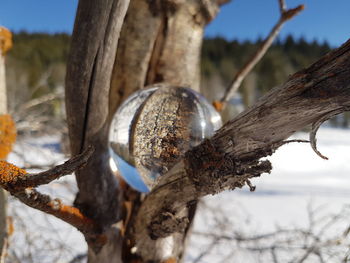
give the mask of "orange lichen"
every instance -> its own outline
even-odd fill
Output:
[[[13,44],[12,43],[12,34],[9,30],[4,27],[0,27],[0,51],[2,55],[6,54],[7,51],[10,50]]]
[[[214,108],[219,112],[221,112],[223,108],[223,103],[219,101],[214,101],[213,104]]]
[[[0,159],[5,159],[10,152],[11,152],[13,145],[16,140],[16,129],[15,124],[11,116],[12,115],[3,114],[5,115],[0,115]]]
[[[10,215],[8,218],[7,216],[7,235],[10,236],[14,233],[15,229],[14,226],[13,219]]]
[[[178,261],[174,258],[170,258],[164,261],[161,262],[163,263],[175,263]]]
[[[90,231],[94,228],[94,221],[89,218],[88,218],[82,214],[80,210],[77,208],[59,203],[59,205],[57,208],[57,203],[53,204],[51,201],[49,205],[53,209],[52,214],[58,217],[76,227],[83,232]]]
[[[16,182],[16,178],[24,175],[28,173],[24,170],[16,166],[5,161],[0,161],[0,185],[4,186],[5,185],[9,183],[13,183]]]

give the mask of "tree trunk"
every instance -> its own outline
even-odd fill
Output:
[[[114,67],[111,84],[110,99],[111,118],[120,103],[137,90],[151,84],[165,82],[173,85],[186,86],[199,91],[200,69],[200,54],[203,37],[204,27],[216,14],[219,9],[219,1],[204,1],[200,0],[180,1],[169,0],[161,1],[133,0],[130,4],[120,37],[116,60]],[[168,259],[180,260],[184,252],[184,244],[187,231],[183,233],[176,233],[164,240],[159,240],[150,244],[147,257],[136,259],[141,260],[164,261]],[[128,262],[136,257],[132,252],[135,243],[134,236],[134,229],[130,227],[142,201],[140,195],[129,188],[125,195],[125,201],[131,203],[133,209],[129,223],[124,241],[123,259]],[[182,211],[188,217],[193,218],[195,210],[195,205],[191,205],[190,211]]]
[[[299,128],[350,108],[349,81],[349,43],[309,68],[291,77],[283,87],[274,90],[256,105],[227,124],[213,137],[192,150],[164,176],[148,196],[142,197],[122,183],[118,184],[108,165],[108,130],[113,114],[123,100],[133,92],[147,85],[160,82],[191,87],[198,90],[199,84],[199,57],[204,27],[215,15],[222,0],[132,0],[123,27],[119,44],[118,39],[129,1],[118,0],[80,1],[72,41],[71,51],[67,67],[66,88],[66,106],[72,153],[77,154],[89,145],[95,146],[95,152],[89,163],[76,174],[79,190],[75,204],[89,217],[96,221],[100,229],[99,237],[86,236],[89,247],[89,262],[166,262],[179,262],[183,256],[185,238],[193,215],[191,207],[202,196],[249,184],[249,179],[271,170],[271,163],[259,159],[272,153],[275,149],[284,144],[284,140]]]
[[[105,237],[96,240],[86,236],[89,247],[89,262],[97,262],[101,263],[114,261],[121,262],[120,253],[115,242],[120,239],[118,230],[111,225],[118,221],[121,216],[121,196],[116,179],[109,169],[109,158],[107,146],[108,130],[109,125],[107,118],[109,113],[108,104],[111,75],[117,48],[120,31],[129,2],[125,0],[93,0],[79,2],[71,44],[71,49],[67,65],[66,86],[66,100],[67,118],[72,154],[77,154],[90,145],[94,146],[95,151],[88,164],[76,174],[79,191],[74,204],[86,215],[93,219],[99,224],[101,233],[105,233]]]
[[[161,177],[157,185],[146,198],[140,208],[134,224],[135,229],[136,251],[142,257],[148,257],[150,245],[160,239],[166,239],[174,233],[182,233],[189,220],[183,215],[183,210],[194,201],[203,196],[247,185],[254,191],[249,179],[271,171],[272,167],[269,161],[260,159],[272,154],[279,147],[289,141],[283,141],[296,131],[301,129],[309,124],[313,124],[310,140],[313,148],[317,154],[324,158],[318,151],[316,147],[315,133],[322,122],[337,114],[350,110],[350,40],[341,47],[328,54],[310,67],[295,74],[282,86],[272,90],[252,107],[224,125],[213,137],[187,152],[184,158],[178,163],[166,174]]]
[[[95,146],[95,153],[87,166],[76,173],[79,190],[75,203],[85,214],[98,222],[107,239],[107,243],[103,245],[88,237],[89,249],[89,262],[109,262],[112,258],[117,261],[121,258],[122,239],[118,230],[112,224],[125,217],[122,213],[125,203],[130,202],[130,196],[134,196],[133,213],[137,212],[140,196],[128,188],[123,190],[118,185],[108,166],[108,157],[107,141],[109,124],[116,109],[127,96],[146,85],[158,82],[171,82],[172,84],[189,86],[197,90],[199,89],[199,59],[204,27],[216,14],[220,1],[193,0],[189,1],[158,1],[132,0],[126,17],[120,41],[118,42],[119,33],[129,1],[106,0],[104,1],[80,1],[76,18],[66,76],[66,106],[72,153],[77,154],[89,145]],[[183,253],[183,236],[181,233],[167,258],[180,258]],[[131,247],[127,246],[124,258],[127,262]],[[163,260],[165,256],[159,256],[156,251],[153,260]],[[157,245],[154,250],[163,251],[162,246]],[[110,84],[113,62],[114,64],[113,75],[110,88]],[[118,51],[115,57],[117,45]]]

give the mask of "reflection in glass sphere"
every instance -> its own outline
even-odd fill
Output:
[[[117,168],[127,183],[134,188],[142,192],[148,192],[156,182],[157,178],[168,171],[179,159],[186,151],[200,143],[203,139],[211,137],[217,129],[221,127],[221,120],[220,116],[205,98],[201,95],[188,88],[169,86],[164,84],[160,84],[148,89],[140,90],[129,97],[120,107],[114,116],[111,124],[109,136],[109,147],[111,156],[112,166],[115,164]]]

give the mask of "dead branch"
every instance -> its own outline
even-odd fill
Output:
[[[66,175],[70,174],[77,170],[86,164],[88,160],[91,156],[94,151],[92,147],[88,147],[83,153],[73,157],[64,163],[65,164],[58,165],[49,170],[39,173],[34,174],[30,174],[26,173],[26,171],[16,167],[13,165],[4,161],[0,161],[0,184],[3,188],[12,193],[23,191],[29,187],[36,187],[40,185],[47,184],[54,180]]]
[[[88,234],[95,234],[97,230],[97,226],[93,221],[82,214],[79,209],[64,204],[58,199],[51,199],[51,197],[40,193],[33,188],[48,183],[65,175],[70,174],[79,169],[86,164],[94,151],[92,147],[88,147],[83,153],[72,158],[63,164],[55,167],[47,171],[35,174],[29,174],[24,170],[4,161],[0,161],[0,185],[14,196],[27,205],[34,208],[55,216],[70,224],[75,227],[83,233]]]
[[[214,219],[215,225],[211,227],[220,231],[212,232],[196,231],[192,234],[204,238],[213,250],[217,244],[224,242],[229,243],[232,248],[228,253],[232,260],[237,251],[246,251],[266,255],[270,254],[273,262],[281,262],[279,257],[287,252],[289,260],[284,257],[283,262],[287,261],[300,263],[310,259],[311,256],[316,256],[322,262],[329,262],[331,257],[338,258],[333,262],[340,262],[339,259],[343,258],[344,254],[348,247],[349,243],[347,219],[349,215],[349,207],[345,206],[338,212],[334,214],[323,214],[323,208],[312,209],[312,207],[308,205],[308,220],[315,223],[305,227],[285,228],[275,230],[271,232],[259,234],[247,234],[241,231],[236,226],[234,230],[229,225],[230,219],[228,214],[214,207],[204,208],[214,210],[216,215]],[[210,250],[208,249],[198,255],[202,258],[210,254]],[[329,254],[329,250],[336,254]],[[228,225],[229,229],[224,228]],[[336,253],[335,248],[339,249]]]
[[[214,105],[225,103],[227,103],[229,99],[233,97],[236,92],[245,78],[262,58],[265,54],[279,33],[284,23],[291,19],[298,14],[304,9],[304,5],[300,5],[295,8],[290,9],[286,10],[286,5],[284,0],[279,0],[280,12],[280,17],[278,21],[272,29],[269,34],[249,60],[244,65],[235,75],[229,86],[226,90],[223,97],[220,101],[221,102]]]
[[[183,216],[182,210],[202,196],[213,194],[226,190],[244,186],[248,179],[259,176],[263,173],[270,173],[272,166],[268,160],[260,161],[261,158],[271,155],[277,148],[283,145],[283,141],[296,131],[323,118],[323,116],[335,111],[342,112],[347,110],[350,105],[350,39],[343,46],[329,53],[311,66],[292,75],[284,85],[272,90],[253,107],[239,115],[221,128],[211,139],[204,142],[186,153],[185,157],[178,163],[165,175],[160,178],[158,183],[151,193],[147,196],[140,209],[134,224],[136,245],[134,250],[146,260],[151,243],[168,237],[171,233],[183,231],[187,218]]]
[[[34,189],[30,188],[27,188],[23,191],[17,192],[15,193],[11,192],[11,194],[17,198],[22,202],[27,205],[31,207],[46,213],[54,216],[66,222],[75,227],[83,233],[88,234],[97,233],[97,227],[93,220],[83,215],[78,208],[63,204],[60,199],[53,199],[49,196],[41,193]]]
[[[38,98],[35,98],[31,100],[20,105],[19,109],[17,110],[16,111],[16,115],[20,115],[22,112],[22,114],[32,108],[42,104],[50,102],[56,99],[63,99],[64,97],[64,96],[63,92],[59,91],[58,92],[46,94]]]

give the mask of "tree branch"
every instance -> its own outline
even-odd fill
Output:
[[[185,157],[178,163],[165,175],[160,178],[158,184],[146,198],[141,207],[134,224],[136,245],[136,253],[147,259],[148,249],[155,240],[166,238],[172,233],[183,231],[186,220],[182,213],[183,209],[202,196],[213,194],[226,190],[244,186],[248,179],[259,176],[265,172],[270,172],[272,167],[269,161],[260,161],[261,158],[271,155],[277,148],[284,144],[284,140],[296,131],[323,118],[331,112],[344,112],[350,107],[350,40],[341,47],[331,52],[306,69],[302,70],[290,77],[284,85],[270,91],[267,95],[260,99],[256,105],[229,122],[220,129],[213,137],[186,153]]]
[[[50,196],[43,194],[32,188],[27,188],[23,191],[17,192],[10,192],[13,196],[17,197],[20,201],[29,206],[36,209],[46,213],[54,216],[62,220],[75,227],[83,233],[86,234],[94,234],[97,232],[98,228],[94,221],[87,217],[83,215],[79,209],[68,205],[63,204],[60,199],[52,199]]]
[[[29,174],[24,170],[4,161],[0,161],[0,186],[7,190],[14,196],[27,205],[34,208],[55,216],[75,227],[83,233],[93,235],[98,231],[97,225],[93,221],[82,214],[79,209],[64,204],[58,199],[51,199],[51,197],[40,193],[33,188],[48,183],[65,175],[70,174],[85,165],[93,152],[93,147],[89,147],[83,153],[72,158],[63,164],[55,167],[47,171],[35,174]]]
[[[300,5],[295,8],[290,9],[286,10],[286,5],[284,0],[279,0],[280,12],[281,12],[279,20],[276,24],[272,29],[269,34],[257,50],[247,62],[236,74],[230,84],[230,85],[225,92],[223,97],[219,104],[217,101],[214,105],[218,108],[222,108],[221,104],[228,102],[228,100],[234,96],[241,84],[245,78],[262,58],[270,47],[280,31],[285,22],[291,19],[298,14],[304,9],[304,5]]]
[[[72,155],[80,154],[88,145],[94,146],[95,151],[87,165],[76,173],[79,192],[74,204],[86,215],[105,225],[111,224],[119,220],[121,212],[119,208],[120,195],[117,182],[109,167],[108,158],[108,131],[110,120],[108,120],[109,110],[108,106],[111,76],[117,49],[119,36],[126,12],[129,4],[129,0],[92,0],[88,1],[80,0],[78,6],[67,66],[66,83],[65,87],[67,118]]]
[[[278,0],[280,11],[281,15],[282,14],[286,11],[287,8],[285,0]]]
[[[46,171],[34,174],[29,174],[24,170],[17,167],[5,161],[0,161],[0,185],[5,189],[13,193],[23,191],[29,187],[36,187],[40,185],[47,184],[54,180],[66,175],[70,174],[84,166],[92,155],[94,151],[92,147],[88,147],[83,153],[73,157],[64,163],[65,164],[58,165],[51,169]]]

